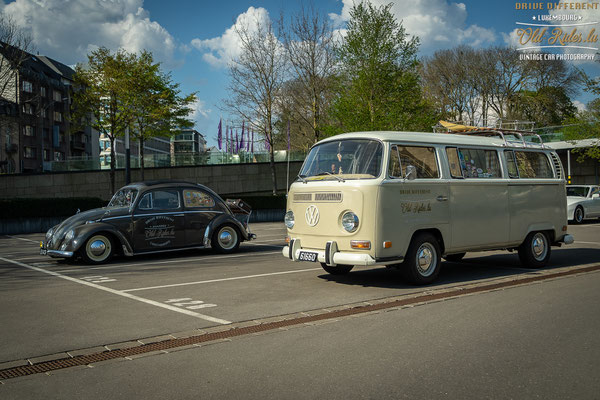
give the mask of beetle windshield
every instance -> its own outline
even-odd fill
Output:
[[[574,186],[572,187],[567,187],[567,196],[580,197],[587,197],[589,189],[589,188],[581,186],[578,187]]]
[[[116,192],[109,203],[107,207],[130,207],[133,202],[134,202],[136,197],[138,193],[138,189],[127,188],[123,188]]]
[[[325,180],[356,179],[370,179],[378,177],[381,172],[381,167],[383,151],[383,147],[381,143],[375,140],[361,139],[353,139],[328,142],[314,146],[308,155],[301,169],[299,176],[303,179],[308,179],[312,180],[321,179]]]

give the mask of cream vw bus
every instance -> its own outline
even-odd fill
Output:
[[[567,234],[567,210],[564,174],[557,154],[540,143],[527,142],[519,132],[485,130],[474,134],[448,134],[389,132],[370,132],[342,134],[319,142],[312,148],[288,194],[285,222],[288,234],[288,245],[283,250],[283,256],[295,261],[319,262],[329,274],[346,274],[355,266],[387,265],[399,268],[408,280],[415,284],[424,284],[434,281],[439,274],[441,259],[460,261],[466,252],[503,249],[517,250],[522,264],[531,267],[542,267],[548,262],[552,246],[573,243],[573,237]]]

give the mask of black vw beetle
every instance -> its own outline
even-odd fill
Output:
[[[223,201],[216,193],[203,185],[186,182],[168,181],[146,181],[125,186],[116,192],[106,207],[80,212],[50,229],[41,245],[40,253],[59,258],[73,258],[80,257],[92,264],[108,262],[114,254],[122,254],[127,256],[192,248],[212,248],[221,253],[229,253],[237,250],[241,242],[254,239],[255,235],[249,232],[247,217],[241,223],[234,212],[249,215],[251,208],[238,200]]]

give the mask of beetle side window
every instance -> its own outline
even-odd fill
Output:
[[[179,209],[180,205],[178,192],[175,190],[157,190],[145,194],[140,201],[138,207],[141,210],[174,210]]]
[[[550,179],[554,178],[553,170],[545,153],[528,151],[515,151],[516,161],[520,177],[523,178],[546,179]]]
[[[186,189],[183,192],[184,204],[186,208],[210,208],[215,206],[215,202],[212,196],[207,193],[198,190]]]
[[[498,155],[497,151],[493,150],[478,149],[458,148],[458,156],[462,171],[462,175],[466,178],[473,178],[496,179],[502,177]]]

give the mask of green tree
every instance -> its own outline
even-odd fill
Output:
[[[122,50],[113,53],[106,48],[102,47],[92,52],[88,57],[88,62],[87,66],[77,65],[75,69],[74,83],[75,89],[73,97],[73,110],[72,117],[74,126],[77,128],[83,125],[88,125],[109,138],[111,151],[110,172],[110,183],[111,193],[115,192],[115,139],[123,135],[132,118],[132,110],[128,104],[128,95],[127,91],[129,75],[133,68],[135,60],[135,56]]]
[[[134,61],[131,69],[128,73],[126,102],[131,112],[132,129],[130,129],[131,135],[139,141],[139,151],[141,180],[144,180],[144,144],[146,140],[155,137],[169,137],[177,134],[180,129],[193,126],[193,122],[187,118],[192,111],[191,106],[196,99],[195,93],[181,97],[178,83],[173,83],[170,75],[162,72],[159,63],[155,63],[151,52],[144,51],[138,56],[134,56]]]
[[[533,121],[540,127],[556,125],[560,125],[569,119],[575,117],[577,110],[563,87],[546,86],[536,91],[532,90],[522,90],[513,97],[510,109],[509,119]]]
[[[401,24],[397,22],[390,10],[392,5],[376,7],[369,3],[361,2],[352,8],[347,26],[347,34],[336,50],[341,71],[338,88],[339,94],[333,106],[332,113],[338,124],[331,131],[411,130],[422,130],[431,126],[436,120],[432,114],[431,109],[423,99],[418,72],[418,62],[416,56],[420,40],[415,37],[409,38]]]

